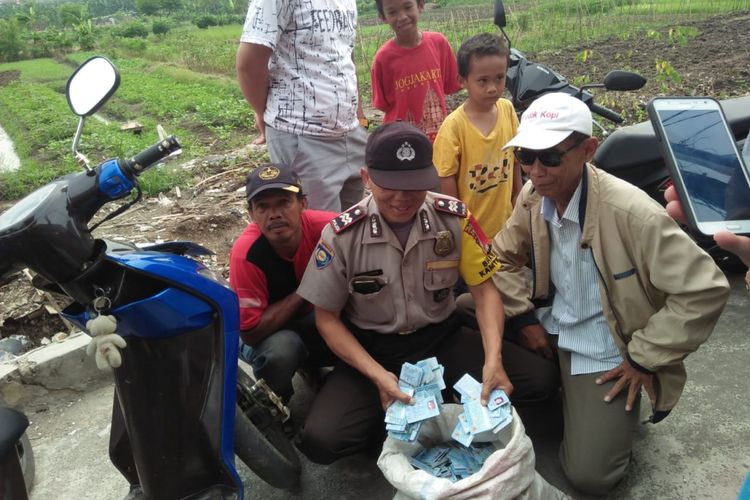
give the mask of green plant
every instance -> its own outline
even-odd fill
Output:
[[[68,3],[64,3],[58,7],[58,15],[63,26],[76,26],[89,18],[87,6],[83,4],[70,2]]]
[[[87,19],[75,27],[75,31],[79,47],[83,50],[90,50],[94,48],[96,40],[95,34],[92,25],[91,20]]]
[[[697,36],[698,32],[695,28],[689,27],[677,26],[668,30],[668,40],[672,43],[676,43],[682,46],[686,46],[690,38]]]
[[[201,15],[193,18],[193,22],[197,27],[201,29],[205,29],[211,26],[217,26],[218,22],[215,16],[211,15]]]
[[[154,15],[162,8],[162,4],[160,0],[135,0],[135,6],[139,13],[147,16]]]
[[[582,63],[586,63],[589,58],[593,55],[593,51],[589,49],[584,49],[576,55],[576,59],[577,61]]]
[[[587,75],[580,75],[572,78],[571,82],[574,86],[579,87],[586,84],[591,82],[591,78]]]
[[[132,57],[137,57],[141,55],[146,50],[147,46],[147,40],[140,38],[127,38],[123,39],[117,44],[119,48],[123,49],[126,55]]]
[[[139,21],[133,21],[114,31],[116,35],[125,38],[147,38],[149,31],[145,24]]]
[[[155,20],[152,25],[152,32],[157,35],[165,34],[169,32],[170,28],[169,23],[162,21]]]
[[[21,38],[21,34],[18,22],[16,18],[11,18],[7,20],[0,20],[0,61],[15,61],[22,58],[24,45]]]
[[[681,83],[682,78],[678,71],[673,67],[671,63],[665,60],[656,59],[655,63],[655,67],[657,75],[657,81],[660,82],[660,88],[663,93],[669,93],[670,83]]]

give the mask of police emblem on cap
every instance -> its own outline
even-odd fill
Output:
[[[404,142],[399,148],[396,153],[396,158],[400,161],[405,161],[403,160],[412,161],[416,157],[416,153],[414,149],[409,142]]]
[[[272,180],[276,178],[280,175],[280,170],[273,166],[264,167],[259,173],[258,176],[261,180],[267,181]]]

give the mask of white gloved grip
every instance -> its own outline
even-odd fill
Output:
[[[117,322],[115,316],[99,316],[86,322],[86,326],[92,337],[91,341],[87,347],[86,351],[89,356],[95,356],[95,360],[98,368],[102,370],[106,370],[119,367],[122,363],[121,355],[118,348],[125,348],[127,344],[123,338],[115,333]]]

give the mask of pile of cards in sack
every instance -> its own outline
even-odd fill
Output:
[[[403,363],[399,379],[399,387],[402,392],[414,398],[415,404],[411,405],[396,401],[388,407],[385,416],[386,429],[391,437],[403,441],[412,442],[416,441],[423,421],[439,415],[443,402],[441,391],[446,387],[443,379],[444,367],[433,357],[415,363]],[[507,395],[502,389],[492,389],[487,406],[481,404],[481,396],[482,384],[466,373],[453,387],[460,395],[464,411],[460,416],[451,437],[468,448],[476,436],[480,436],[483,442],[491,438],[490,432],[497,433],[512,422],[511,404]]]
[[[388,407],[385,417],[386,429],[391,437],[403,441],[412,442],[416,441],[423,421],[439,415],[443,401],[441,391],[446,388],[443,378],[444,368],[438,363],[436,358],[432,357],[418,362],[415,364],[403,363],[399,379],[399,387],[402,392],[414,398],[416,404],[410,405],[396,401]]]
[[[491,391],[487,406],[483,406],[480,400],[482,384],[466,373],[453,387],[460,395],[464,411],[460,416],[451,437],[465,446],[469,446],[475,438],[485,441],[492,438],[491,433],[497,433],[513,421],[510,402],[506,393],[501,389],[495,389]]]
[[[496,449],[494,445],[485,441],[493,440],[492,433],[497,433],[512,422],[511,404],[507,395],[501,388],[491,391],[487,407],[481,404],[482,384],[466,373],[453,387],[460,394],[464,412],[459,415],[452,436],[461,446],[451,443],[423,449],[408,459],[411,465],[436,477],[449,479],[454,482],[470,476],[480,470],[485,461]],[[400,390],[414,398],[415,404],[409,405],[396,400],[387,410],[385,416],[386,428],[390,436],[401,441],[416,442],[423,421],[439,415],[443,402],[441,391],[446,387],[443,378],[444,369],[434,357],[412,364],[404,362],[399,379]],[[475,437],[478,442],[471,444]]]
[[[444,445],[421,450],[412,457],[407,458],[411,465],[417,469],[420,469],[436,477],[449,479],[453,482],[466,478],[479,471],[485,461],[496,449],[492,443],[477,443],[468,448],[452,443],[447,443]]]

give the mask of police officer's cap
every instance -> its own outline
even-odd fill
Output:
[[[432,161],[432,145],[427,136],[418,128],[405,122],[397,121],[380,126],[370,136],[367,142],[365,160],[369,176],[376,185],[382,188],[394,190],[409,190],[420,191],[433,189],[438,185],[439,179]]]
[[[247,176],[246,195],[248,202],[262,192],[271,189],[279,189],[295,193],[301,193],[302,191],[300,180],[290,167],[286,165],[278,163],[269,163],[257,167]]]

